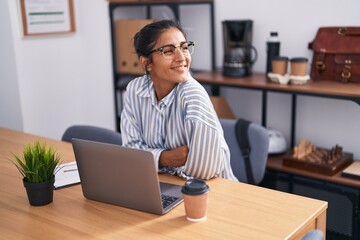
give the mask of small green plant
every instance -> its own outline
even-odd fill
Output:
[[[24,178],[24,181],[31,183],[39,183],[47,181],[54,178],[56,166],[60,163],[61,156],[56,153],[52,147],[47,148],[45,142],[43,145],[38,141],[33,144],[29,144],[25,147],[23,151],[23,155],[20,157],[13,154],[15,158],[13,162],[17,168]]]

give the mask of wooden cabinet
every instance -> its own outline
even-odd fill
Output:
[[[214,33],[214,12],[212,0],[136,0],[111,0],[109,3],[109,11],[111,31],[113,63],[113,75],[116,125],[117,130],[120,131],[120,116],[123,105],[123,94],[128,83],[134,78],[142,74],[142,70],[136,62],[137,57],[132,46],[132,39],[135,33],[146,23],[155,19],[173,19],[180,22],[186,34],[188,39],[196,43],[196,48],[193,54],[192,71],[201,70],[212,70],[215,68]]]

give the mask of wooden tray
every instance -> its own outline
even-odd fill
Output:
[[[283,165],[286,166],[304,170],[317,173],[331,176],[348,166],[353,162],[353,154],[349,153],[343,153],[341,158],[340,158],[333,162],[329,164],[311,161],[305,158],[306,159],[300,159],[292,157],[292,155],[288,156],[283,159]],[[329,150],[321,148],[317,149],[322,150],[329,151]]]

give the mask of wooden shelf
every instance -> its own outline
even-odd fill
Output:
[[[203,72],[193,73],[193,77],[201,83],[208,84],[216,86],[223,86],[245,88],[263,90],[268,90],[280,92],[293,93],[312,95],[316,95],[329,97],[352,98],[360,98],[360,84],[352,83],[342,83],[334,81],[316,81],[310,80],[307,84],[303,85],[283,85],[271,82],[267,80],[265,74],[261,73],[255,73],[250,76],[244,77],[235,78],[223,76],[221,71],[210,71],[208,72]]]
[[[331,176],[329,176],[322,174],[311,172],[301,169],[285,166],[283,164],[283,159],[286,155],[270,155],[268,159],[267,166],[268,169],[278,172],[283,172],[288,174],[292,174],[305,177],[309,177],[315,179],[340,184],[359,188],[360,186],[360,181],[355,179],[348,178],[341,176],[342,171],[339,172]]]

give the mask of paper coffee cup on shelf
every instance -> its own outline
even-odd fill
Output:
[[[181,190],[183,194],[184,200],[186,219],[190,221],[197,222],[206,220],[207,216],[208,200],[209,191],[210,191],[209,187],[203,180],[197,179],[192,179],[187,181],[186,181],[184,185]]]
[[[296,76],[303,76],[307,75],[307,66],[308,60],[307,58],[299,57],[295,57],[297,58],[292,58],[290,59],[291,67],[291,75]]]
[[[277,56],[277,57],[272,58],[272,73],[276,74],[285,75],[287,73],[288,63],[288,57],[281,56]]]

